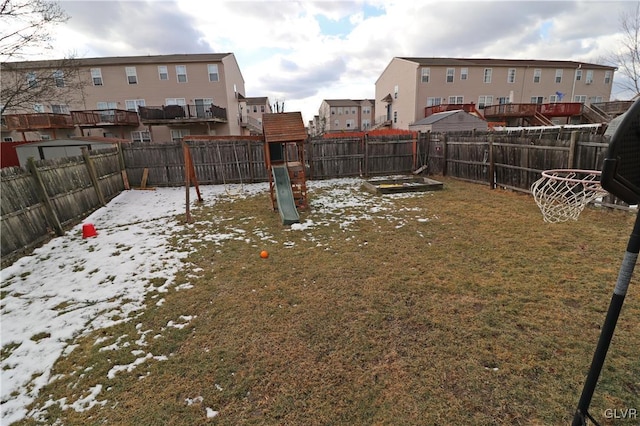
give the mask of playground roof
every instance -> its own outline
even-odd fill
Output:
[[[264,114],[262,118],[263,130],[264,138],[267,143],[274,142],[294,142],[306,140],[307,134],[302,117],[301,112],[289,112],[287,113],[272,113]]]

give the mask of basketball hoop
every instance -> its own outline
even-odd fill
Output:
[[[554,223],[577,219],[587,204],[603,196],[606,192],[600,185],[600,171],[592,170],[566,169],[557,169],[542,171],[542,177],[532,184],[531,189],[535,201],[542,213],[545,222]]]

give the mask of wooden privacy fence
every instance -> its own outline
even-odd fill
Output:
[[[472,182],[486,184],[493,188],[501,187],[528,192],[533,182],[540,178],[542,171],[552,169],[573,169],[600,170],[610,137],[585,132],[574,131],[566,134],[551,134],[543,136],[522,133],[512,134],[497,132],[478,135],[453,134],[433,135],[430,140],[429,157],[430,172],[454,177]]]
[[[600,170],[609,141],[608,137],[587,131],[552,129],[534,133],[474,132],[441,134],[417,133],[389,136],[347,136],[339,138],[310,138],[305,143],[305,156],[309,179],[314,180],[345,177],[406,174],[421,170],[431,175],[446,175],[473,182],[527,192],[543,170],[562,168]],[[28,171],[17,168],[4,168],[1,173],[1,229],[3,265],[21,253],[33,248],[52,235],[62,235],[64,230],[107,202],[126,187],[120,171],[125,170],[132,185],[141,184],[145,175],[148,186],[179,186],[185,184],[185,162],[182,142],[171,143],[122,145],[120,152],[116,149],[98,152],[85,152],[82,157],[54,160],[30,161]],[[225,137],[191,136],[186,140],[199,184],[221,184],[263,182],[268,181],[262,136]],[[609,196],[608,204],[623,204]]]
[[[35,161],[29,158],[27,170],[15,167],[1,169],[0,178],[2,199],[1,208],[1,243],[2,265],[9,264],[25,252],[35,247],[53,235],[63,235],[66,229],[78,223],[91,212],[104,205],[124,189],[124,185],[121,172],[122,164],[118,149],[113,149],[89,152],[84,148],[82,156],[58,159]]]
[[[305,142],[305,160],[309,168],[308,179],[316,180],[340,177],[346,177],[409,173],[427,161],[428,138],[420,138],[417,134],[370,138],[366,136],[357,138],[309,139]],[[220,184],[262,182],[268,181],[264,152],[264,142],[262,137],[219,137],[193,136],[185,139],[190,150],[198,182],[202,184]],[[170,143],[122,145],[122,152],[129,180],[133,186],[141,183],[146,168],[147,184],[151,186],[176,186],[183,185],[185,180],[184,167],[184,156],[181,142]],[[296,158],[293,152],[290,158]]]

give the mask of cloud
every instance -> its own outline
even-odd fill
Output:
[[[60,38],[59,51],[74,49],[81,56],[109,56],[209,52],[233,52],[244,77],[247,96],[286,96],[289,105],[304,105],[303,117],[316,115],[323,98],[352,98],[373,97],[376,80],[395,56],[436,57],[470,57],[574,60],[594,62],[619,46],[620,13],[633,11],[637,2],[596,0],[552,1],[445,1],[427,0],[416,2],[401,0],[303,1],[242,1],[234,0],[197,2],[189,0],[131,1],[61,1],[72,20],[58,31]]]
[[[211,47],[205,42],[205,35],[190,24],[190,17],[179,10],[175,1],[129,1],[125,2],[111,1],[67,1],[62,5],[71,18],[68,24],[68,29],[82,35],[90,44],[94,53],[99,56],[135,55],[140,54],[199,53],[211,51]]]

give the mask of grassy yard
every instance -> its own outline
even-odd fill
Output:
[[[175,238],[175,248],[191,250],[174,288],[166,294],[150,294],[146,310],[129,321],[78,339],[76,349],[57,363],[54,373],[60,377],[43,390],[34,407],[40,414],[19,424],[132,425],[569,425],[582,388],[634,220],[633,213],[588,208],[576,223],[545,224],[531,196],[439,177],[445,190],[408,196],[373,196],[353,185],[341,187],[311,186],[311,211],[302,214],[299,229],[284,228],[266,193],[244,198],[232,198],[194,208],[195,223]],[[604,419],[605,409],[640,409],[640,289],[634,276],[591,407],[591,413],[604,424],[638,424],[640,418],[630,421]],[[95,405],[82,411],[60,408],[89,396],[98,392]],[[269,259],[260,259],[260,250],[268,250]]]

